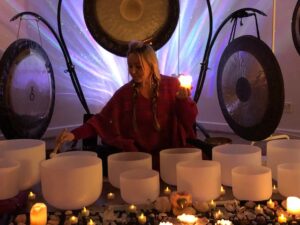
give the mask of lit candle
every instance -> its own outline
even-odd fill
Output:
[[[215,200],[211,200],[209,204],[210,209],[212,209],[216,208],[216,203],[213,201]]]
[[[274,193],[278,193],[278,189],[277,189],[276,185],[273,185],[272,193],[273,192]]]
[[[221,186],[220,191],[220,193],[222,196],[226,194],[226,192],[223,186]]]
[[[41,203],[37,203],[33,205],[30,211],[30,225],[46,225],[47,221],[47,208],[45,204]]]
[[[28,195],[28,199],[31,200],[35,200],[36,196],[36,194],[34,194],[34,193],[30,191]]]
[[[270,209],[274,209],[275,208],[275,204],[272,200],[271,198],[268,202],[267,200],[267,205]]]
[[[287,218],[282,214],[278,217],[278,222],[281,223],[286,223],[287,222]]]
[[[287,210],[290,214],[295,215],[300,215],[300,198],[296,197],[288,197],[287,200]]]
[[[171,189],[167,186],[164,190],[164,194],[166,195],[170,195],[171,191]]]
[[[83,207],[83,208],[81,212],[82,216],[86,217],[89,216],[89,212],[90,213],[88,209],[85,208],[87,207]]]
[[[220,210],[219,210],[214,214],[214,218],[218,220],[222,218],[223,216],[223,212]]]
[[[142,213],[138,216],[138,220],[139,224],[145,224],[147,220],[147,217]]]
[[[187,75],[180,75],[178,79],[179,79],[180,85],[182,87],[186,88],[191,89],[192,77],[193,76]]]
[[[109,200],[113,200],[115,198],[115,194],[111,192],[110,191],[107,195],[107,199]]]
[[[216,224],[217,225],[232,225],[232,222],[230,220],[226,220],[223,219],[219,220],[218,220]]]
[[[91,218],[87,224],[88,225],[96,225],[94,221],[93,221]]]
[[[263,214],[263,209],[260,205],[259,203],[258,206],[255,207],[255,213],[258,214]]]
[[[173,223],[169,222],[160,222],[159,225],[173,225]]]
[[[132,213],[136,212],[136,208],[137,209],[135,205],[131,204],[130,206],[129,204],[128,211],[130,212],[134,212]]]
[[[196,223],[198,219],[197,217],[193,215],[182,214],[178,216],[177,215],[177,219],[183,223],[192,224]]]
[[[72,215],[69,219],[69,222],[72,224],[77,224],[78,222],[78,218],[77,217],[73,215],[73,217]]]

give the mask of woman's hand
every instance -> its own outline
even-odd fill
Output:
[[[184,87],[180,86],[178,92],[177,90],[176,97],[179,99],[188,99],[186,98],[190,97],[191,93],[191,89],[189,88]]]
[[[62,145],[66,142],[70,142],[74,140],[75,138],[74,134],[70,132],[66,129],[64,129],[58,136],[56,139],[55,143],[55,147],[53,153],[55,154],[61,149]]]

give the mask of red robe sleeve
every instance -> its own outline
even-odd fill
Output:
[[[122,116],[120,111],[121,105],[121,101],[117,92],[109,101],[102,110],[101,112],[95,115],[91,118],[84,124],[80,127],[73,130],[72,132],[75,136],[76,139],[80,139],[98,135],[101,139],[103,143],[117,148],[123,151],[138,151],[138,150],[134,143],[134,139],[125,138],[121,136],[119,124],[120,118]]]

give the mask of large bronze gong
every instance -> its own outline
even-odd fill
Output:
[[[245,139],[253,141],[263,140],[273,134],[279,123],[283,112],[284,100],[284,88],[282,74],[278,63],[270,48],[261,40],[253,36],[246,35],[235,39],[226,47],[223,53],[219,64],[217,78],[217,87],[218,97],[222,112],[229,125],[236,134]]]
[[[298,1],[294,9],[293,15],[292,18],[292,22],[291,26],[293,41],[296,49],[299,55],[300,53],[300,1]]]
[[[154,49],[156,50],[162,47],[169,39],[172,35],[176,27],[179,16],[179,0],[96,0],[84,0],[83,6],[85,23],[93,38],[104,48],[110,52],[120,56],[126,56],[129,41],[138,40],[151,43]]]
[[[19,39],[11,44],[4,53],[0,61],[0,125],[3,133],[7,139],[22,138],[33,138],[37,139],[41,137],[46,130],[51,119],[54,107],[55,95],[55,88],[53,70],[49,59],[46,53],[38,43],[28,39]]]

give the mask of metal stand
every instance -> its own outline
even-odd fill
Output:
[[[213,22],[213,18],[210,0],[206,0],[208,8],[209,16],[209,32],[206,45],[202,63],[201,62],[201,66],[198,81],[196,87],[196,89],[193,100],[197,103],[200,97],[203,87],[209,62],[209,57],[214,44],[220,32],[224,26],[228,21],[233,21],[233,25],[232,30],[230,36],[229,42],[234,39],[237,21],[240,18],[242,22],[242,18],[253,16],[255,17],[256,25],[256,29],[258,37],[259,38],[260,38],[257,20],[256,13],[260,14],[261,15],[266,16],[266,14],[259,10],[252,8],[246,8],[240,9],[234,12],[227,17],[221,24],[216,31],[212,39]],[[208,132],[198,123],[196,123],[196,127],[199,128],[202,133],[208,138],[209,136]]]

